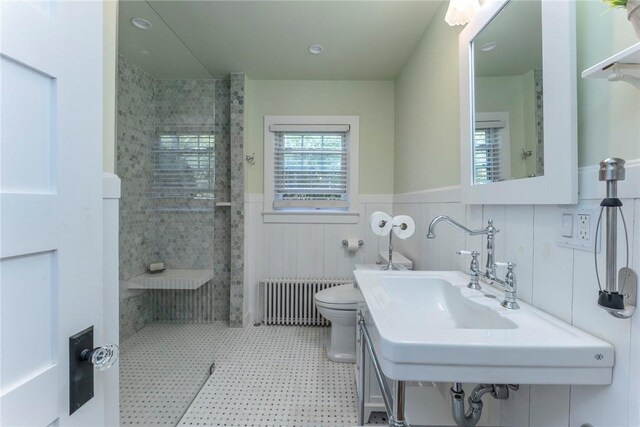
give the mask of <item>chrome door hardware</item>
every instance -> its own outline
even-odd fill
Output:
[[[69,338],[69,374],[70,404],[69,411],[70,415],[74,413],[94,396],[94,368],[98,370],[105,370],[112,366],[117,361],[119,352],[117,345],[112,344],[94,348],[93,343],[94,327],[90,327],[74,335]]]

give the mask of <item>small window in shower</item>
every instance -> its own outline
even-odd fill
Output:
[[[502,112],[494,113],[477,113],[476,115],[473,148],[473,160],[474,184],[480,184],[498,182],[511,175],[511,158],[509,146],[509,117],[508,113]]]
[[[214,133],[210,131],[199,131],[195,132],[159,132],[152,151],[153,159],[153,170],[152,195],[156,202],[156,207],[160,210],[186,209],[190,210],[213,209],[215,174],[215,140]]]

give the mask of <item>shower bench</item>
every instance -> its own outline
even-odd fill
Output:
[[[128,289],[162,289],[185,290],[194,290],[199,288],[206,283],[213,279],[213,270],[203,269],[167,269],[162,272],[153,274],[149,273],[144,273],[128,280]]]

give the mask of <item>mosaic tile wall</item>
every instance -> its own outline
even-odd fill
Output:
[[[540,176],[544,175],[544,129],[543,106],[543,69],[534,69],[534,79],[536,102],[535,116],[536,124],[536,175]]]
[[[194,200],[190,201],[169,199],[156,200],[156,207],[163,207],[155,211],[155,239],[159,262],[164,262],[167,268],[178,269],[214,269],[214,249],[216,241],[214,226],[214,207],[213,202]],[[166,134],[214,133],[215,117],[214,99],[215,95],[215,80],[157,80],[155,87],[156,119],[156,132]],[[211,281],[196,290],[150,290],[150,294],[154,321],[213,321],[215,317],[213,303],[215,289]],[[226,143],[218,140],[216,135],[216,145]],[[206,202],[201,207],[195,202]]]
[[[152,291],[152,302],[154,306],[154,320],[184,320],[205,321],[229,319],[230,215],[228,206],[210,210],[198,211],[158,212],[157,238],[159,257],[170,268],[210,268],[214,270],[214,280],[194,292]],[[214,132],[216,142],[215,177],[215,201],[228,201],[230,192],[229,80],[171,80],[156,82],[157,122],[158,129],[169,130]]]
[[[231,327],[243,327],[244,259],[244,149],[243,145],[244,137],[244,100],[245,78],[244,73],[232,73],[230,79],[230,130],[231,186],[231,259],[230,292],[230,313],[229,322]]]
[[[215,80],[215,118],[216,152],[216,178],[215,187],[216,201],[225,202],[230,201],[231,188],[230,147],[230,80]],[[214,310],[217,320],[229,320],[230,282],[230,271],[231,267],[230,250],[231,237],[230,230],[231,223],[230,214],[230,207],[220,207],[215,210],[214,221],[215,234],[214,261]]]
[[[236,217],[236,233],[242,233],[243,181],[234,185],[236,205],[241,210],[232,215],[233,206],[213,208],[213,202],[192,210],[197,203],[189,201],[174,206],[163,200],[161,212],[151,197],[152,171],[152,145],[159,132],[213,132],[215,136],[215,201],[230,201],[232,192],[231,147],[232,111],[229,80],[154,80],[140,69],[119,58],[117,172],[123,183],[120,242],[121,297],[121,337],[123,341],[153,320],[179,320],[200,321],[229,320],[230,306],[230,286],[232,234],[231,227],[232,217]],[[214,269],[214,279],[196,291],[128,290],[126,284],[128,279],[144,272],[149,263],[163,261],[167,268],[179,268]],[[240,176],[242,180],[242,111],[234,107],[236,140]],[[235,294],[235,306],[239,307],[238,319],[242,317],[242,249],[238,249],[241,258],[234,265],[240,272],[239,293]],[[242,105],[242,97],[235,96],[236,105]],[[235,246],[242,248],[242,236]],[[239,92],[244,92],[244,76]],[[239,177],[236,169],[234,180]]]
[[[214,111],[215,80],[156,80],[156,101],[157,123],[161,125],[207,125],[213,128],[215,120]]]
[[[144,272],[148,264],[156,259],[153,223],[148,219],[152,204],[149,196],[151,184],[151,144],[155,134],[154,80],[138,68],[120,59],[118,70],[118,81],[117,172],[122,180],[120,207],[120,235],[119,240],[120,268],[120,335],[122,342],[151,320],[149,294],[143,290],[129,290],[126,284],[127,280]]]

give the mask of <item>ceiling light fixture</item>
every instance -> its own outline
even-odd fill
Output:
[[[324,49],[322,45],[318,44],[313,44],[315,45],[311,45],[308,50],[310,54],[317,55],[323,53]]]
[[[477,13],[480,9],[480,4],[478,0],[450,0],[448,8],[445,17],[445,22],[451,26],[462,25],[467,24]]]
[[[148,30],[152,28],[152,24],[147,20],[143,18],[138,17],[134,17],[130,19],[130,21],[134,27],[144,30]]]
[[[489,42],[482,45],[481,44],[480,50],[484,52],[488,52],[493,50],[495,49],[497,45],[496,42]]]

